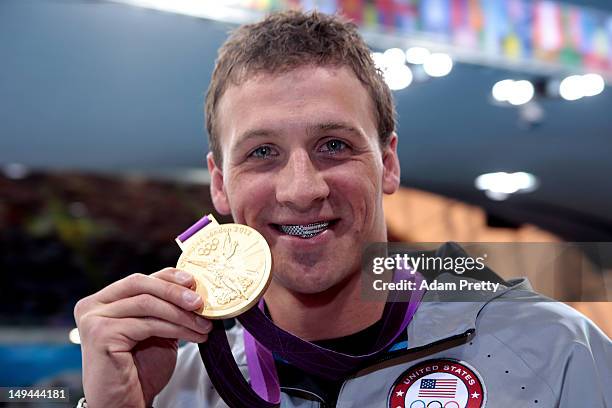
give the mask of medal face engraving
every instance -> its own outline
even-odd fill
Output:
[[[201,295],[204,302],[203,307],[196,312],[209,319],[231,318],[240,314],[252,307],[261,297],[271,281],[271,267],[272,261],[270,249],[263,236],[251,227],[238,224],[224,224],[216,226],[210,226],[201,231],[194,242],[189,241],[178,261],[177,268],[191,273],[196,281],[196,292]]]

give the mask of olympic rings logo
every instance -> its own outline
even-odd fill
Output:
[[[430,402],[426,404],[423,400],[415,400],[410,404],[409,408],[460,408],[459,403],[455,401],[447,401],[443,406],[442,402],[436,400],[434,401],[430,401]],[[417,403],[421,404],[423,405],[416,406]],[[437,405],[432,405],[434,404],[439,404]],[[450,405],[453,404],[455,405]]]

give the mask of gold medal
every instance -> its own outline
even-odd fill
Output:
[[[196,312],[209,319],[221,319],[234,317],[249,309],[257,303],[267,288],[271,280],[271,269],[272,259],[269,247],[263,236],[253,228],[238,224],[218,224],[214,222],[201,230],[188,241],[186,245],[182,245],[183,252],[178,261],[177,268],[191,273],[196,281],[196,292],[202,296],[204,306]]]

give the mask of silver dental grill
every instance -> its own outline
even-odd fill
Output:
[[[323,222],[319,223],[314,223],[306,225],[279,225],[281,231],[289,235],[296,236],[303,238],[310,238],[324,231],[329,226],[329,222]]]

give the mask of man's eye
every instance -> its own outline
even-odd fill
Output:
[[[268,158],[275,155],[274,151],[273,150],[270,146],[260,146],[251,152],[250,157],[261,158]]]
[[[348,147],[346,143],[340,140],[334,139],[326,142],[322,145],[321,150],[328,153],[333,154],[340,152],[344,150]]]

